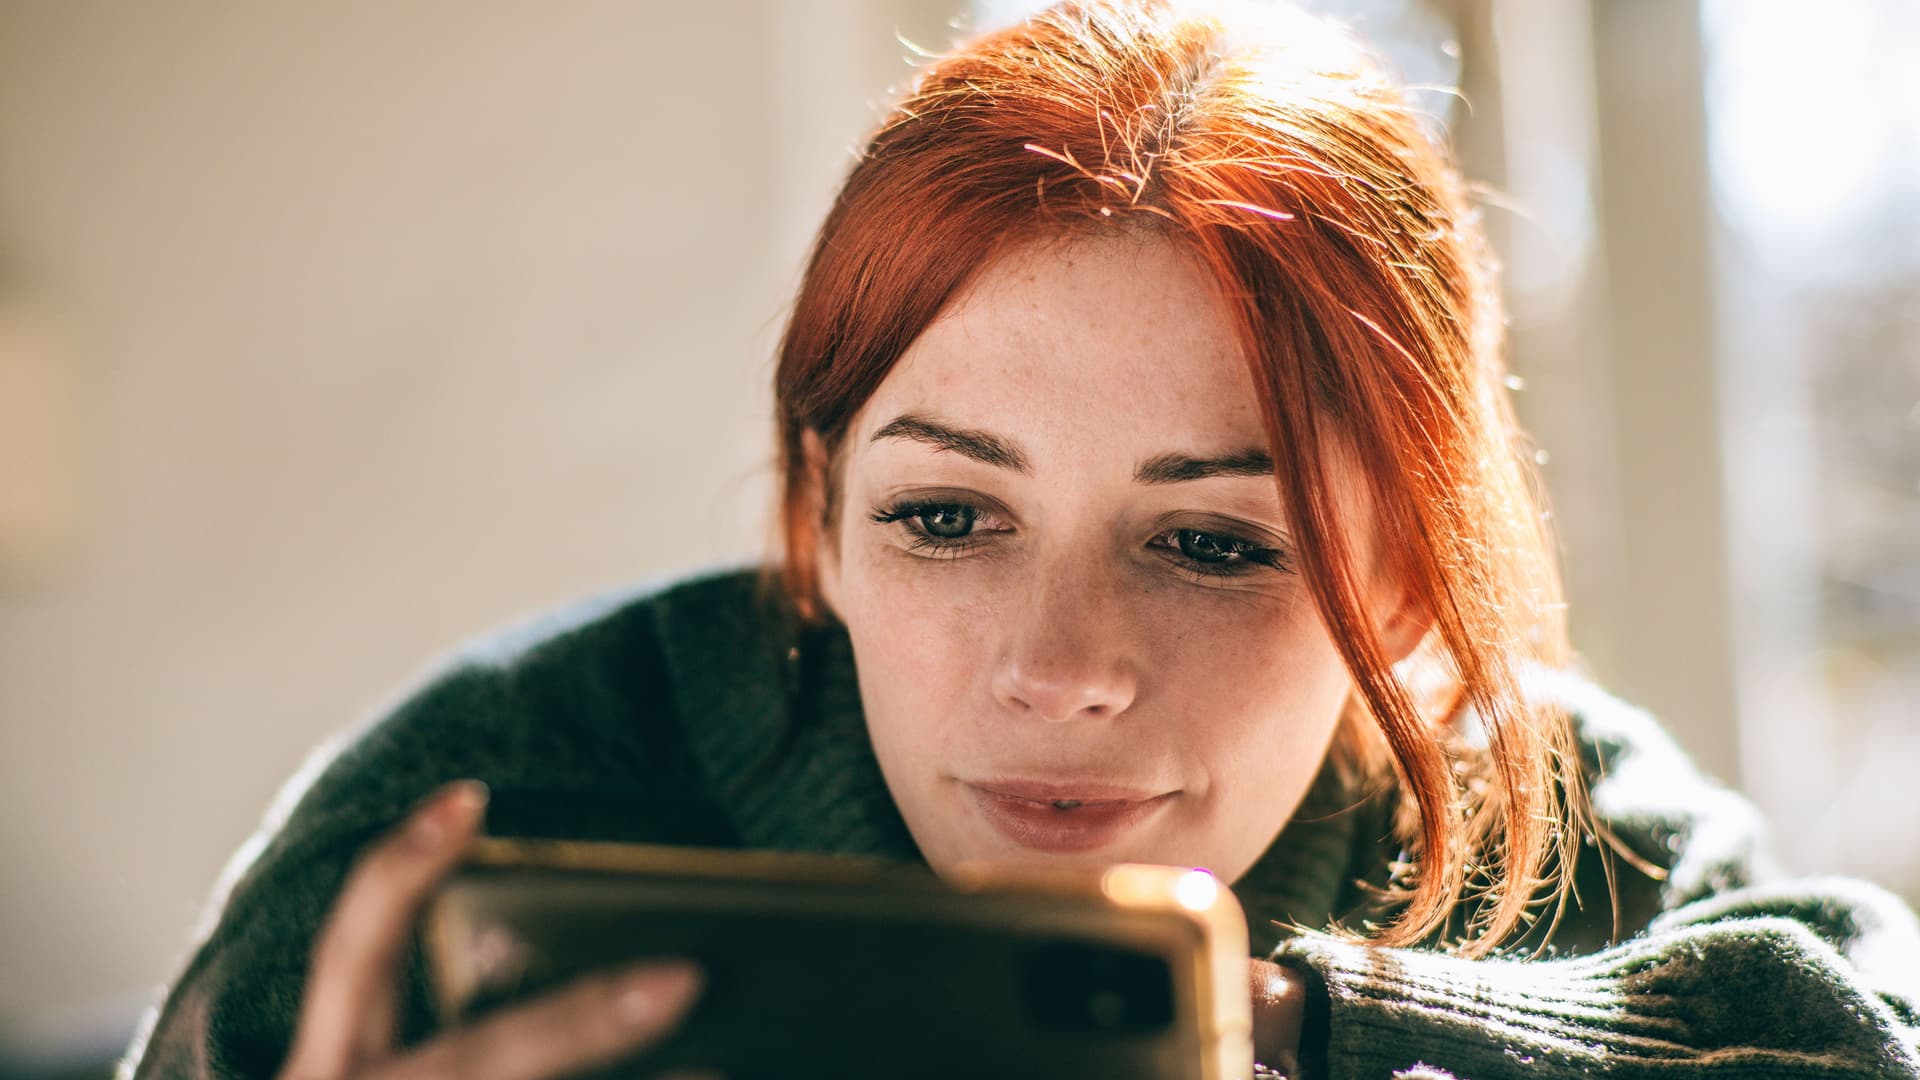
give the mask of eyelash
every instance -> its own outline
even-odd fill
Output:
[[[1210,537],[1230,554],[1239,556],[1239,562],[1207,563],[1180,554],[1178,540],[1170,540],[1161,550],[1171,550],[1180,561],[1175,566],[1197,581],[1247,576],[1256,565],[1289,574],[1294,571],[1290,553],[1284,549],[1262,547],[1249,540],[1223,531],[1193,528],[1173,528],[1155,535],[1154,541],[1167,540],[1183,532]],[[952,538],[938,537],[926,531],[917,521],[938,511],[954,511],[971,514],[970,525],[983,515],[979,508],[967,503],[948,500],[910,500],[874,510],[869,516],[878,525],[902,523],[911,541],[910,550],[930,552],[935,558],[955,558],[985,543],[969,530],[968,535]]]
[[[910,550],[931,552],[936,558],[954,558],[979,546],[983,541],[975,537],[970,529],[966,536],[955,538],[935,537],[914,521],[936,511],[948,510],[967,511],[975,515],[976,522],[980,512],[978,508],[965,503],[949,501],[922,500],[902,502],[875,510],[869,518],[877,524],[903,523],[910,540]]]

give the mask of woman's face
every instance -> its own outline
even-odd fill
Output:
[[[1288,820],[1320,766],[1352,682],[1298,572],[1247,370],[1225,308],[1199,265],[1173,245],[1134,236],[1106,236],[1032,245],[990,266],[913,344],[852,422],[842,454],[841,496],[821,562],[822,592],[850,633],[870,735],[889,788],[926,859],[940,872],[963,860],[1094,863],[1133,861],[1204,867],[1231,882],[1247,870]],[[1392,656],[1411,648],[1419,635],[1383,591],[1376,613]],[[1374,560],[1364,506],[1356,506],[1349,535],[1368,575]]]

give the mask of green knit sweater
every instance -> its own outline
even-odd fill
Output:
[[[323,748],[286,790],[221,884],[196,949],[122,1066],[133,1077],[268,1077],[278,1070],[290,1042],[312,939],[356,853],[441,782],[475,776],[491,785],[491,834],[873,854],[918,861],[917,848],[889,796],[866,736],[848,639],[840,628],[799,631],[758,595],[752,571],[726,571],[584,603],[466,650],[373,724]],[[1315,1001],[1304,1058],[1332,1077],[1906,1077],[1920,1074],[1920,925],[1898,898],[1858,880],[1784,880],[1765,864],[1756,815],[1748,802],[1703,778],[1647,716],[1569,676],[1537,684],[1575,712],[1597,815],[1662,876],[1644,875],[1619,858],[1611,904],[1597,846],[1587,848],[1575,876],[1586,905],[1568,913],[1546,958],[1467,961],[1434,950],[1368,948],[1287,926],[1360,925],[1392,861],[1385,799],[1342,790],[1332,770],[1323,771],[1296,817],[1235,890],[1248,913],[1256,951],[1309,974]],[[424,1038],[433,1022],[418,958],[409,970],[403,1038]]]

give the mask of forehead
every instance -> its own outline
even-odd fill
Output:
[[[984,266],[967,288],[912,344],[875,394],[855,428],[860,439],[901,412],[925,412],[1021,437],[1070,436],[1112,448],[1118,443],[1152,444],[1149,451],[1235,449],[1266,444],[1251,381],[1230,311],[1205,268],[1186,250],[1152,235],[1116,233],[1048,239],[1019,247]]]

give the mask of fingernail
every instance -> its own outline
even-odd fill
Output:
[[[482,782],[471,780],[460,780],[447,785],[431,796],[416,814],[408,829],[409,840],[420,849],[437,850],[456,834],[469,833],[487,804],[488,790]]]
[[[616,985],[611,1002],[612,1011],[619,1022],[629,1026],[644,1027],[656,1024],[684,1008],[700,988],[701,974],[694,965],[683,963],[654,964],[626,976]]]

